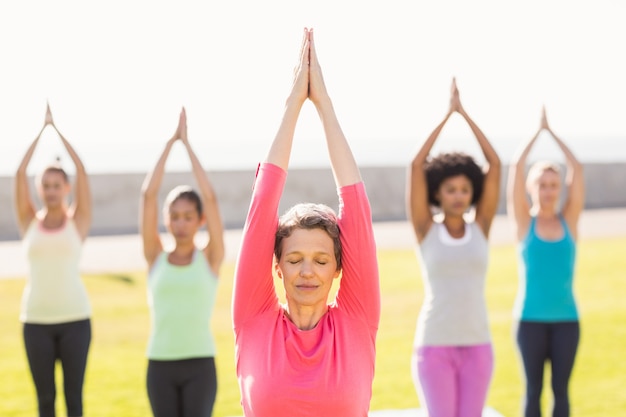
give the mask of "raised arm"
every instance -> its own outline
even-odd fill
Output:
[[[309,33],[310,47],[309,98],[315,106],[323,126],[331,165],[340,200],[338,218],[342,248],[342,278],[341,287],[337,295],[337,301],[345,310],[366,321],[373,328],[377,328],[380,314],[380,294],[378,268],[372,222],[371,209],[356,161],[338,121],[324,81],[316,50],[313,29]]]
[[[273,252],[278,219],[278,209],[285,182],[296,124],[302,106],[308,95],[309,83],[309,40],[308,31],[305,27],[298,61],[294,74],[292,89],[286,102],[284,114],[278,130],[263,164],[259,166],[253,189],[236,265],[232,302],[232,313],[233,323],[236,331],[248,320],[263,311],[279,308],[278,301],[272,277]]]
[[[192,171],[198,185],[203,205],[203,209],[209,237],[209,241],[203,251],[215,275],[218,276],[220,268],[224,258],[225,250],[223,232],[223,226],[216,195],[213,187],[206,173],[191,146],[188,140],[187,133],[186,113],[183,107],[180,116],[179,127],[181,125],[180,138],[186,149],[190,159],[192,167]]]
[[[48,114],[50,117],[50,125],[54,128],[73,162],[76,169],[76,180],[74,192],[74,198],[68,214],[74,221],[78,231],[82,239],[86,239],[91,225],[92,217],[92,204],[89,180],[84,165],[76,152],[67,139],[61,133],[52,120],[52,117],[48,106]]]
[[[453,110],[457,112],[465,119],[476,138],[486,160],[485,175],[482,194],[476,205],[476,221],[481,227],[485,236],[488,236],[491,224],[498,208],[500,187],[501,171],[501,162],[495,150],[479,127],[474,122],[469,116],[461,104],[458,89],[456,85],[456,81],[453,79],[451,103]]]
[[[583,172],[583,167],[571,151],[566,145],[553,131],[548,123],[544,107],[542,119],[542,124],[545,124],[545,129],[553,138],[565,156],[567,169],[565,183],[567,190],[567,195],[563,206],[562,213],[567,223],[570,230],[575,238],[577,235],[577,225],[579,217],[584,207],[585,193],[585,188]]]
[[[28,226],[35,216],[36,210],[30,194],[28,182],[27,168],[43,131],[47,125],[46,122],[27,150],[16,172],[14,187],[14,202],[19,232],[22,236],[27,231]]]
[[[278,166],[287,172],[292,147],[293,139],[297,122],[302,106],[308,95],[309,83],[309,57],[310,43],[307,29],[305,27],[302,42],[299,60],[294,72],[294,78],[291,92],[285,103],[285,108],[282,120],[271,146],[265,161]]]
[[[361,181],[361,175],[351,150],[336,116],[333,105],[326,88],[321,68],[316,51],[313,30],[309,30],[310,52],[309,89],[308,97],[314,103],[324,129],[331,165],[337,187],[340,187],[357,183]]]
[[[152,171],[148,173],[142,185],[140,227],[140,231],[142,238],[144,256],[150,268],[163,248],[158,227],[158,197],[160,188],[164,174],[166,162],[172,147],[175,142],[180,136],[181,125],[179,119],[179,124],[173,136],[168,140],[162,153]]]
[[[516,235],[518,240],[522,240],[526,236],[531,219],[530,208],[526,192],[525,175],[525,169],[528,155],[544,127],[540,126],[534,136],[524,143],[514,155],[509,168],[507,183],[507,212],[514,225]]]
[[[418,241],[421,242],[426,235],[433,222],[433,219],[428,197],[428,189],[424,166],[434,144],[452,113],[451,109],[419,148],[411,162],[408,174],[406,195],[408,217],[411,222]]]

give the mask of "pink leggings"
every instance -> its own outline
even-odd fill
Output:
[[[421,404],[427,408],[429,417],[480,417],[483,411],[493,370],[493,353],[491,344],[468,346],[425,346],[417,347],[414,351],[411,365],[413,380],[417,389]]]

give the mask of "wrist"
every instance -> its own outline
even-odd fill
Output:
[[[290,108],[298,110],[302,107],[304,102],[307,98],[302,96],[292,94],[286,99],[285,106],[286,108]]]
[[[309,98],[314,104],[317,108],[327,108],[332,107],[332,101],[330,97],[327,93],[323,93],[325,94],[320,94],[314,97],[309,97]]]

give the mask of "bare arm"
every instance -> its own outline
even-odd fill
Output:
[[[461,105],[458,92],[455,81],[453,83],[453,96],[452,98],[453,108],[465,119],[477,140],[480,147],[487,162],[485,169],[485,175],[482,194],[480,199],[476,205],[476,221],[481,227],[485,236],[489,235],[490,228],[498,207],[500,187],[501,171],[501,162],[495,150],[482,131],[469,116]]]
[[[522,240],[526,236],[531,219],[530,210],[530,206],[527,199],[525,181],[525,169],[528,156],[540,133],[543,129],[540,127],[532,138],[522,145],[522,147],[517,151],[512,160],[509,169],[507,184],[507,210],[509,218],[513,221],[517,238],[518,240]]]
[[[144,256],[149,266],[153,264],[159,254],[163,249],[158,228],[158,196],[165,169],[165,165],[173,144],[179,137],[180,125],[174,135],[167,142],[160,157],[152,171],[147,174],[142,186],[140,228],[143,244],[143,248]]]
[[[19,231],[21,235],[24,235],[30,223],[35,216],[36,210],[30,195],[27,172],[27,168],[46,124],[42,128],[27,150],[16,172],[14,187],[15,203],[15,209]]]
[[[190,159],[194,176],[198,185],[203,205],[203,209],[209,237],[209,241],[203,251],[215,275],[218,276],[225,255],[224,234],[222,221],[219,209],[217,198],[213,187],[206,173],[191,146],[188,140],[187,134],[186,115],[185,108],[181,113],[181,120],[179,124],[181,127],[181,139],[186,149]]]
[[[309,55],[310,43],[307,29],[304,29],[304,33],[302,43],[298,65],[295,69],[292,90],[286,102],[283,118],[271,146],[265,161],[278,166],[286,171],[288,167],[296,125],[302,106],[308,95],[309,75]]]
[[[76,171],[75,198],[74,198],[68,214],[74,221],[78,231],[82,239],[86,239],[91,225],[92,215],[92,204],[89,181],[84,165],[76,152],[69,142],[60,132],[54,123],[52,123],[70,157],[75,165]]]
[[[407,211],[418,241],[421,242],[426,235],[433,222],[433,219],[428,198],[428,189],[426,177],[424,170],[424,164],[442,130],[452,113],[450,110],[444,118],[432,132],[416,153],[411,163],[408,175],[407,188]]]
[[[553,131],[548,124],[544,109],[545,130],[550,134],[564,154],[566,159],[567,172],[566,173],[565,184],[567,188],[567,196],[563,206],[562,212],[570,230],[576,239],[577,235],[577,222],[584,207],[585,193],[585,188],[583,172],[583,167],[571,151],[566,145]]]
[[[487,162],[485,169],[485,175],[482,194],[480,199],[476,205],[476,221],[480,224],[485,236],[488,236],[491,225],[497,211],[500,192],[501,168],[501,161],[494,149],[483,133],[468,115],[463,110],[462,115],[469,125],[475,136],[479,144]]]
[[[310,47],[309,98],[314,104],[322,123],[325,134],[332,169],[337,187],[340,187],[357,183],[361,181],[360,172],[351,150],[339,123],[330,98],[327,91],[316,51],[313,31],[309,31]]]

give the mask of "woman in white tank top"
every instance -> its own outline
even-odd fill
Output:
[[[493,368],[493,358],[484,292],[484,286],[488,260],[488,233],[497,209],[500,177],[500,159],[483,133],[468,115],[461,104],[455,80],[453,79],[449,109],[444,118],[417,151],[409,169],[407,193],[408,212],[417,240],[425,294],[416,329],[412,365],[412,373],[421,403],[427,409],[430,416],[448,416],[457,417],[482,415]],[[458,152],[443,153],[433,157],[429,155],[444,126],[455,113],[461,116],[473,132],[487,162],[485,169],[481,168],[470,155]],[[465,214],[474,207],[474,219],[469,219]],[[441,222],[435,216],[437,211],[441,217]]]
[[[87,293],[79,274],[79,262],[82,245],[88,234],[92,217],[91,199],[87,175],[82,162],[65,137],[57,129],[48,106],[43,127],[26,152],[17,170],[15,180],[15,209],[18,226],[29,261],[29,273],[23,295],[20,319],[24,324],[24,341],[30,368],[38,399],[39,416],[55,416],[55,363],[58,358],[62,364],[66,407],[69,417],[82,416],[82,391],[87,358],[91,337],[91,309]],[[30,196],[27,168],[43,132],[48,125],[55,130],[76,168],[76,181],[72,203],[68,204],[67,199],[72,189],[68,176],[59,164],[48,166],[36,179],[37,191],[43,205],[38,211]]]

